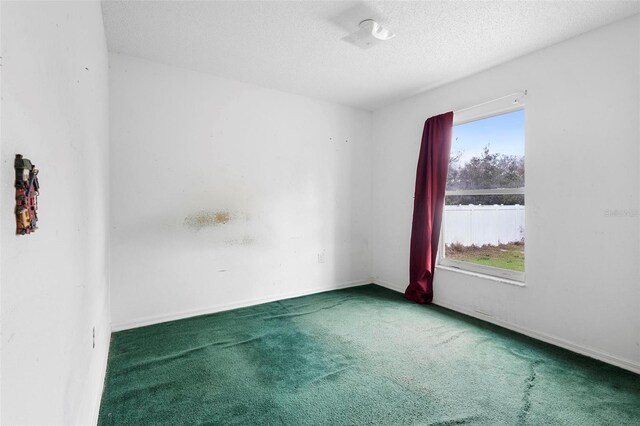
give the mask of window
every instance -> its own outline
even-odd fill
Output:
[[[469,114],[455,115],[441,236],[439,264],[477,273],[524,282],[525,251],[524,111],[520,102],[511,100],[512,105],[499,111],[469,118]]]

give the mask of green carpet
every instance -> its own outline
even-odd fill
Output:
[[[213,424],[266,425],[403,425],[408,424],[431,425],[640,425],[640,376],[436,306],[416,305],[405,300],[399,293],[371,285],[297,298],[130,330],[113,334],[99,421],[101,425]]]

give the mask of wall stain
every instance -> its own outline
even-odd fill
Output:
[[[211,227],[215,227],[227,224],[231,221],[231,214],[225,210],[220,210],[218,211],[202,211],[191,214],[186,217],[184,221],[185,226],[194,230],[198,231],[205,228]]]
[[[225,224],[229,222],[230,220],[230,216],[229,212],[225,211],[219,211],[214,214],[214,222],[217,224]]]

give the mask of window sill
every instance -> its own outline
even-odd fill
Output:
[[[491,281],[498,282],[515,286],[520,287],[526,287],[525,282],[518,281],[512,280],[505,278],[488,275],[476,272],[469,271],[461,269],[455,267],[440,265],[436,265],[436,269],[448,271],[462,274]]]

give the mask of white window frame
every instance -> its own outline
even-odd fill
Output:
[[[437,265],[462,271],[469,272],[489,277],[512,281],[519,283],[524,284],[525,280],[525,272],[511,270],[466,262],[458,260],[446,258],[444,238],[445,218],[444,210],[443,212],[437,260]],[[524,110],[523,96],[515,99],[509,97],[507,103],[499,102],[503,105],[495,105],[481,104],[482,108],[466,110],[458,114],[454,112],[454,126],[469,123],[520,110]],[[504,188],[502,189],[462,190],[447,190],[444,196],[465,195],[503,195],[524,194],[526,200],[525,188]]]

